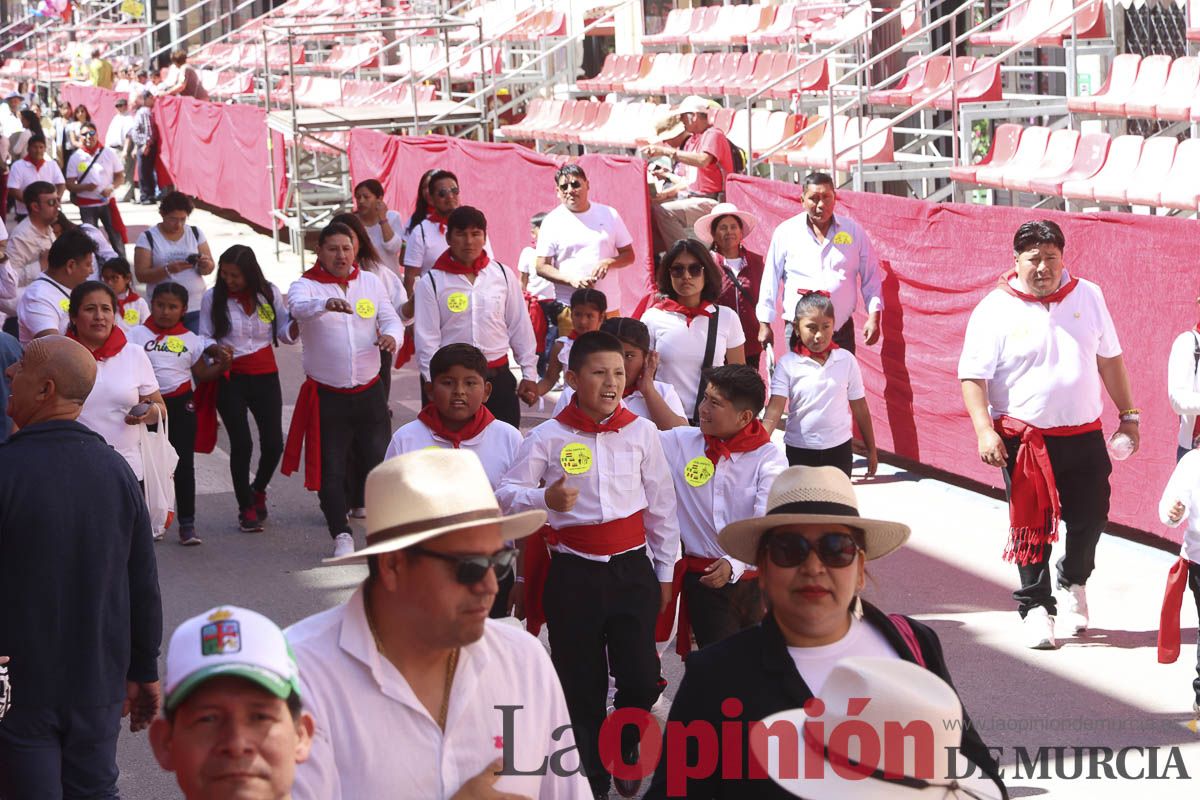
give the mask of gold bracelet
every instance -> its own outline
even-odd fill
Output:
[[[1119,411],[1119,416],[1123,416],[1132,414],[1136,415],[1140,415],[1142,409],[1138,408],[1132,408],[1128,409]]]

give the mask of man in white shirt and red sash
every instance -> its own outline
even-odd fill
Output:
[[[1066,524],[1065,553],[1057,562],[1057,585],[1063,590],[1068,619],[1075,634],[1088,627],[1085,585],[1094,568],[1095,550],[1109,511],[1111,465],[1101,424],[1101,384],[1120,412],[1120,426],[1112,441],[1114,451],[1135,452],[1139,441],[1139,410],[1133,407],[1130,384],[1113,322],[1098,285],[1068,274],[1063,263],[1064,235],[1055,223],[1044,220],[1024,223],[1014,236],[1014,266],[976,307],[969,321],[959,366],[965,405],[976,431],[981,461],[1004,470],[1010,510],[1010,539],[1003,557],[1018,564],[1021,587],[1015,594],[1031,648],[1056,649],[1054,625],[1058,606],[1052,592],[1049,562],[1060,519]]]
[[[380,278],[354,265],[352,231],[336,222],[320,231],[317,264],[291,285],[287,294],[290,316],[299,323],[306,380],[300,389],[285,447],[282,472],[288,476],[299,468],[301,451],[305,446],[305,487],[318,493],[328,529],[335,542],[334,557],[351,554],[354,544],[347,518],[352,508],[360,518],[366,474],[383,460],[390,436],[386,397],[380,379],[378,350],[393,352],[404,330]]]

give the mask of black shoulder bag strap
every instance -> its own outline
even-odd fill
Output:
[[[1194,332],[1192,333],[1194,340],[1194,377],[1200,368],[1200,337]]]
[[[708,328],[704,358],[700,372],[700,376],[695,404],[690,424],[698,425],[698,414],[699,406],[703,399],[708,383],[706,373],[712,367],[715,355],[719,317],[719,306],[714,305],[714,312],[708,319]]]
[[[743,298],[748,302],[752,300],[749,290],[739,282],[736,275],[729,266],[722,264],[722,267],[726,275]]]

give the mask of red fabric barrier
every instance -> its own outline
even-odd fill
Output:
[[[1081,214],[956,204],[935,204],[883,195],[839,191],[837,213],[847,213],[867,229],[885,270],[882,344],[867,348],[860,343],[864,316],[860,299],[856,322],[860,339],[858,353],[880,448],[995,487],[1002,487],[1001,473],[980,463],[974,433],[962,403],[957,367],[968,316],[1011,263],[1012,236],[1022,221],[1050,218],[1063,228],[1067,242],[1065,257],[1068,271],[1101,285],[1123,346],[1136,403],[1143,409],[1141,450],[1125,462],[1114,462],[1111,520],[1179,542],[1181,529],[1164,530],[1157,518],[1157,502],[1175,463],[1177,420],[1166,397],[1166,361],[1173,338],[1196,323],[1196,253],[1200,251],[1200,228],[1191,220],[1109,213]],[[765,254],[773,229],[786,218],[801,212],[801,186],[737,176],[729,179],[729,200],[763,220],[748,241],[749,248]],[[1117,426],[1116,410],[1105,396],[1104,433],[1110,436]]]
[[[81,104],[87,108],[93,122],[96,126],[100,141],[103,142],[111,120],[116,116],[115,101],[121,97],[129,98],[127,94],[88,85],[67,83],[62,86],[60,94],[74,107]]]
[[[552,174],[564,160],[509,143],[484,143],[441,136],[414,137],[394,136],[355,128],[350,133],[349,158],[353,184],[372,177],[382,181],[388,206],[407,218],[411,213],[420,176],[428,169],[444,168],[459,176],[462,204],[476,206],[487,215],[491,246],[499,260],[515,269],[521,249],[529,245],[529,220],[536,212],[552,210],[558,203]],[[634,238],[635,264],[620,271],[623,298],[609,298],[609,308],[632,309],[650,287],[650,220],[644,161],[620,156],[588,155],[577,160],[589,177],[591,200],[615,207]]]

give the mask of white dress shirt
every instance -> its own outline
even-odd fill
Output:
[[[214,289],[208,289],[202,297],[199,331],[202,336],[215,340],[218,344],[232,348],[234,358],[246,356],[273,345],[271,320],[275,320],[276,339],[282,344],[293,344],[295,340],[289,334],[291,318],[288,308],[278,288],[270,283],[272,303],[261,303],[248,315],[239,301],[227,297],[227,313],[230,324],[228,333],[219,339],[214,339],[214,328],[212,318],[212,310],[214,299]]]
[[[310,757],[297,767],[292,796],[297,800],[361,800],[389,798],[447,799],[509,748],[514,768],[533,772],[550,755],[570,748],[562,763],[571,776],[510,775],[499,778],[493,790],[544,800],[583,800],[591,797],[587,781],[579,772],[569,718],[558,677],[542,644],[521,629],[488,619],[482,639],[462,647],[451,689],[445,731],[441,729],[400,672],[377,649],[364,614],[362,586],[343,604],[305,619],[285,630],[299,667],[304,703],[317,722]],[[506,732],[504,714],[497,706],[519,706],[511,715],[512,728]]]
[[[709,326],[715,317],[717,321],[717,334],[712,367],[724,366],[727,350],[745,345],[745,334],[739,319],[733,309],[709,303],[713,316],[695,318],[689,325],[685,316],[679,313],[651,307],[643,314],[642,321],[650,332],[651,349],[660,353],[660,363],[657,374],[675,388],[686,412],[684,416],[690,418],[694,415],[697,403],[697,395],[706,346]]]
[[[369,270],[380,279],[393,306],[399,316],[403,305],[408,301],[408,295],[401,278],[392,270],[381,264],[378,268]]]
[[[43,274],[32,282],[26,289],[17,304],[18,329],[20,342],[23,346],[28,345],[38,333],[47,330],[55,330],[60,334],[65,334],[69,321],[69,298],[71,290],[48,275]]]
[[[880,311],[884,307],[881,291],[881,269],[867,234],[857,222],[844,215],[835,215],[824,242],[819,242],[809,224],[807,214],[800,214],[783,222],[775,229],[765,259],[757,309],[758,320],[769,323],[776,319],[777,304],[781,304],[784,319],[790,322],[794,317],[800,289],[830,292],[835,314],[835,330],[841,328],[851,317],[856,307],[859,285],[868,312]],[[781,280],[784,284],[782,298],[778,293]]]
[[[103,437],[108,444],[124,457],[139,481],[145,477],[141,452],[139,426],[126,424],[124,420],[130,409],[139,403],[141,398],[158,391],[158,384],[149,358],[140,346],[128,342],[116,355],[98,362],[95,384],[84,402],[78,421]]]
[[[421,278],[429,272],[438,258],[448,247],[445,234],[441,232],[439,223],[425,219],[410,231],[405,239],[404,260],[404,267],[410,269],[419,268]],[[490,258],[494,257],[490,243],[485,243],[484,251]]]
[[[553,419],[536,427],[522,443],[515,460],[496,490],[497,501],[509,513],[535,509],[546,511],[549,525],[555,529],[612,522],[644,510],[647,551],[659,582],[671,582],[679,545],[679,527],[675,512],[675,492],[656,425],[640,417],[617,431],[596,434],[578,431]],[[566,486],[580,490],[573,508],[568,512],[553,511],[546,505],[544,488],[566,475]],[[562,465],[562,452],[569,447],[577,450],[585,447],[592,460],[584,471],[567,475]],[[560,544],[551,548],[599,561],[608,561],[610,556],[582,553]]]
[[[511,425],[500,420],[494,420],[472,439],[463,440],[460,444],[461,449],[469,450],[475,453],[482,463],[493,490],[497,487],[501,478],[513,462],[522,440],[521,432]],[[385,460],[413,451],[431,448],[452,449],[454,444],[438,436],[421,420],[417,419],[402,426],[394,432],[385,455]]]
[[[189,331],[179,334],[160,336],[143,324],[128,332],[127,338],[130,343],[143,349],[150,361],[162,395],[166,396],[186,386],[191,389],[193,385],[192,368],[203,358],[205,350],[213,344],[212,340]]]
[[[1168,397],[1174,412],[1180,415],[1180,421],[1177,444],[1184,449],[1193,449],[1193,433],[1197,416],[1200,415],[1200,371],[1197,367],[1197,356],[1200,352],[1200,335],[1193,330],[1180,334],[1172,344],[1167,364]]]
[[[688,417],[677,392],[671,384],[654,379],[654,386],[671,411],[684,418]],[[647,419],[652,419],[644,396],[639,389],[623,398],[622,403],[631,411],[638,416]],[[564,386],[551,416],[555,416],[565,408],[574,395],[574,390],[569,386]]]
[[[381,333],[391,336],[399,343],[403,336],[403,327],[381,280],[374,274],[361,270],[345,290],[340,284],[319,282],[302,277],[292,284],[288,292],[288,309],[292,318],[298,320],[303,351],[302,360],[306,374],[318,383],[335,388],[353,388],[366,385],[379,376],[380,367],[377,340]],[[352,309],[351,313],[326,311],[327,300],[335,298],[348,301]]]
[[[468,343],[480,349],[490,364],[504,358],[511,348],[525,380],[538,381],[535,338],[518,277],[502,264],[492,261],[471,280],[469,276],[435,269],[421,276],[414,288],[414,329],[416,353],[421,374],[428,381],[430,361],[440,347],[455,343]]]
[[[42,274],[43,270],[40,259],[41,254],[48,251],[54,240],[53,231],[49,226],[43,230],[34,225],[29,217],[16,225],[10,234],[6,250],[9,260],[5,263],[15,284],[15,292],[0,293],[0,310],[7,316],[15,316],[18,302],[26,287]]]
[[[400,272],[399,256],[404,245],[404,233],[405,221],[398,212],[389,210],[386,215],[387,221],[393,232],[392,238],[386,242],[383,237],[382,224],[378,222],[370,226],[364,226],[385,267],[398,276]]]
[[[727,554],[717,541],[717,533],[731,522],[765,515],[769,489],[776,476],[789,466],[784,453],[776,444],[769,442],[752,451],[733,453],[731,459],[720,459],[710,477],[704,480],[702,472],[686,478],[687,467],[695,459],[706,458],[704,435],[698,428],[684,426],[661,432],[661,438],[675,488],[682,546],[686,555],[728,560],[732,568],[731,582],[736,582],[750,565]]]
[[[865,391],[860,369],[855,356],[846,350],[840,348],[831,351],[823,365],[812,357],[789,352],[779,359],[771,379],[770,395],[788,398],[788,415],[784,437],[785,445],[811,450],[824,450],[842,445],[852,438],[853,429],[849,401],[864,399]]]
[[[1114,358],[1122,352],[1112,320],[1098,285],[1080,278],[1076,288],[1060,302],[1052,303],[1048,309],[1042,302],[1025,301],[998,288],[990,292],[973,311],[969,319],[958,371],[960,380],[986,380],[992,418],[1009,415],[1037,428],[1083,425],[1099,418],[1102,412],[1101,382],[1096,357]],[[1064,269],[1062,282],[1071,280]]]
[[[10,195],[15,199],[15,212],[19,215],[27,215],[28,211],[22,199],[24,189],[32,183],[39,181],[44,181],[56,186],[66,185],[64,176],[56,161],[45,159],[40,168],[24,157],[13,162],[10,168],[7,183]]]
[[[1193,563],[1200,564],[1200,450],[1192,450],[1183,456],[1176,466],[1163,492],[1159,505],[1160,520],[1165,525],[1174,527],[1187,522],[1181,549],[1181,555]],[[1170,512],[1176,502],[1182,502],[1185,508],[1183,516],[1178,522],[1172,523],[1169,518]]]

